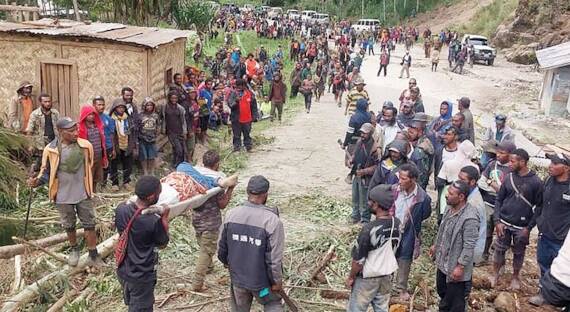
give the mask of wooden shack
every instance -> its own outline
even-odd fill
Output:
[[[40,91],[50,94],[56,108],[64,115],[78,117],[80,106],[91,102],[92,98],[98,95],[104,96],[109,106],[112,99],[120,96],[120,90],[126,86],[131,87],[134,91],[135,102],[140,103],[144,97],[151,96],[157,100],[164,99],[167,85],[171,83],[173,74],[184,70],[186,41],[191,32],[180,30],[130,26],[112,23],[87,23],[65,20],[40,19],[21,23],[0,22],[0,113],[6,113],[10,99],[16,95],[16,90],[20,81],[30,81],[33,85],[36,96]]]
[[[561,44],[537,51],[536,54],[540,67],[544,72],[542,87],[539,98],[541,107],[547,116],[560,116],[567,117],[570,112],[570,41]]]

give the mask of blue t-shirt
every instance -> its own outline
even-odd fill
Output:
[[[105,140],[106,149],[111,149],[113,144],[112,142],[112,138],[115,132],[115,123],[113,119],[108,115],[104,113],[100,113],[99,115],[102,122],[104,126],[104,130]]]
[[[204,88],[200,92],[199,97],[206,99],[207,103],[208,111],[211,111],[212,103],[212,93],[208,90]]]

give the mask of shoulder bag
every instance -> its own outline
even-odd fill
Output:
[[[127,225],[121,234],[116,245],[114,249],[114,253],[115,261],[118,268],[121,265],[125,257],[128,244],[129,234],[131,228],[134,220],[140,215],[144,207],[138,208],[128,222]]]
[[[364,264],[362,273],[364,278],[370,278],[390,275],[398,269],[398,264],[395,255],[395,250],[398,246],[394,248],[392,246],[392,240],[395,221],[393,216],[392,218],[392,224],[390,232],[390,238],[380,247],[373,250],[369,252]]]
[[[534,212],[536,205],[531,204],[529,200],[525,198],[523,194],[519,191],[513,179],[513,175],[512,171],[509,175],[510,182],[516,194],[516,196],[525,202],[532,210]]]

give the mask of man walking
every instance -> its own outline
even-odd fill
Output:
[[[478,235],[479,225],[476,209],[470,206],[467,202],[470,187],[462,181],[456,181],[450,187],[446,197],[448,206],[437,234],[436,243],[430,249],[430,255],[435,258],[437,269],[437,291],[440,297],[439,311],[446,312],[460,312],[465,311],[466,303],[465,293],[470,287],[473,269],[473,254]]]
[[[202,205],[193,210],[192,221],[199,247],[199,253],[195,268],[192,290],[200,292],[205,290],[204,283],[206,275],[213,267],[212,258],[216,252],[216,246],[219,233],[219,229],[222,223],[221,210],[226,208],[232,196],[233,190],[235,186],[229,186],[227,189],[210,198]],[[213,175],[226,176],[220,172],[220,157],[218,153],[212,149],[203,154],[203,164]]]
[[[158,264],[158,255],[157,248],[164,249],[169,242],[168,227],[168,207],[160,216],[156,214],[141,214],[141,211],[157,203],[162,190],[160,180],[152,176],[142,176],[137,182],[135,188],[136,200],[123,202],[115,210],[115,225],[119,234],[128,236],[128,240],[123,261],[117,264],[117,275],[123,290],[123,300],[129,311],[153,311],[154,297],[154,290],[157,280],[156,268]]]
[[[243,79],[236,79],[236,90],[231,92],[228,101],[228,105],[231,110],[231,116],[230,114],[233,137],[233,148],[234,152],[239,152],[242,144],[242,134],[243,136],[243,143],[248,153],[252,151],[252,140],[250,136],[252,122],[256,122],[258,119],[257,103],[254,94],[248,89],[246,81]]]
[[[231,286],[231,310],[237,312],[250,311],[253,297],[263,306],[265,311],[282,311],[281,299],[278,294],[283,290],[282,262],[285,236],[283,224],[279,218],[279,213],[277,209],[266,206],[270,183],[264,176],[253,176],[249,181],[247,187],[248,198],[246,202],[228,212],[224,221],[218,245],[218,259],[230,270]]]
[[[361,99],[366,99],[368,103],[370,100],[368,93],[364,88],[365,84],[363,78],[357,77],[352,83],[354,86],[347,95],[346,102],[345,110],[345,114],[350,116],[356,112],[357,108],[357,102]]]
[[[353,178],[352,183],[352,198],[353,208],[351,218],[353,224],[360,222],[365,223],[370,222],[370,213],[367,201],[368,185],[377,165],[378,157],[377,153],[378,149],[373,139],[374,127],[369,123],[364,123],[360,128],[360,137],[356,143],[353,156],[351,160],[351,170],[350,174]]]
[[[406,50],[406,52],[402,59],[401,63],[399,64],[402,66],[399,78],[403,78],[403,75],[405,71],[406,73],[407,78],[410,78],[409,69],[411,66],[412,62],[412,58],[408,50]]]
[[[290,77],[291,91],[290,97],[293,98],[297,97],[298,92],[302,82],[301,76],[301,72],[303,68],[301,63],[297,62],[295,65],[295,67],[291,73]]]
[[[408,290],[408,282],[412,260],[420,256],[420,241],[415,241],[420,239],[421,234],[422,222],[431,216],[431,199],[427,194],[417,183],[419,173],[414,164],[404,164],[399,169],[399,183],[392,186],[392,191],[395,192],[395,205],[394,216],[403,224],[399,227],[402,229],[402,239],[396,254],[398,265],[398,271],[396,279],[396,288],[400,294],[400,299],[404,301],[408,301],[410,297]]]
[[[382,51],[380,57],[380,66],[378,71],[377,76],[381,76],[380,75],[383,69],[384,73],[383,76],[386,77],[387,73],[387,66],[389,63],[390,56],[386,49],[382,49]]]
[[[80,255],[76,232],[76,218],[79,218],[82,224],[89,253],[88,266],[98,266],[101,262],[97,250],[97,238],[95,230],[95,211],[91,201],[93,194],[92,168],[93,164],[93,149],[89,141],[79,138],[77,124],[68,117],[62,117],[56,124],[59,136],[46,146],[43,152],[41,169],[37,177],[33,177],[28,180],[28,186],[33,187],[48,183],[48,196],[50,201],[54,202],[58,210],[62,227],[66,231],[71,250],[68,261],[69,266],[77,266]]]
[[[272,123],[276,115],[277,110],[277,118],[280,123],[282,119],[283,106],[286,101],[287,94],[287,87],[281,78],[281,74],[277,73],[273,78],[273,81],[271,82],[270,91],[268,99],[271,103],[270,120]]]
[[[372,253],[377,251],[381,248],[389,248],[393,259],[395,259],[393,252],[397,249],[400,241],[400,221],[392,216],[390,216],[390,208],[393,206],[395,199],[390,185],[379,185],[370,190],[368,197],[368,202],[371,212],[376,216],[375,220],[363,226],[352,250],[352,258],[350,274],[346,281],[347,287],[352,288],[347,310],[351,312],[366,312],[371,304],[374,311],[388,311],[391,288],[391,275],[398,267],[388,268],[385,269],[385,275],[371,276],[364,276],[363,271],[365,265],[371,265],[366,262],[373,262]],[[387,266],[387,263],[381,263],[382,266]],[[377,266],[373,269],[380,269]]]
[[[494,217],[497,222],[495,229],[497,236],[494,247],[495,251],[494,258],[494,276],[491,280],[492,287],[496,286],[499,280],[501,269],[505,263],[505,253],[512,245],[513,257],[513,273],[510,286],[511,290],[518,290],[520,286],[519,276],[523,265],[526,248],[529,242],[529,233],[536,224],[535,208],[543,203],[543,185],[536,173],[528,168],[529,155],[524,149],[515,149],[510,156],[510,166],[512,171],[505,180],[497,195]]]
[[[23,132],[28,128],[28,124],[32,111],[36,108],[36,104],[32,96],[32,89],[33,87],[31,83],[24,81],[19,86],[17,90],[17,94],[11,99],[9,108],[8,113],[7,128],[10,128],[15,131],[19,132]]]

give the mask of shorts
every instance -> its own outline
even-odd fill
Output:
[[[119,281],[123,289],[123,299],[125,304],[129,307],[128,311],[135,311],[140,312],[153,311],[153,305],[155,300],[154,293],[154,289],[156,284],[156,280],[148,282],[139,282],[133,283],[125,281],[119,277]]]
[[[81,222],[83,229],[88,230],[95,230],[95,211],[92,205],[92,201],[90,199],[86,199],[76,204],[56,204],[60,217],[60,222],[65,231],[71,231],[75,230],[76,226],[76,220],[78,217]]]
[[[149,143],[142,141],[139,144],[139,160],[152,160],[156,158],[158,154],[157,149],[155,143]]]

